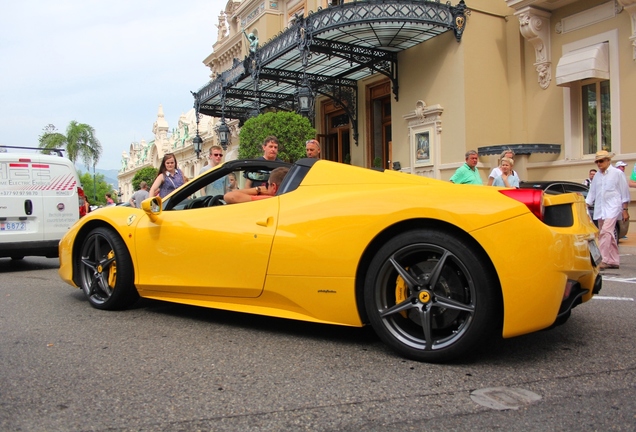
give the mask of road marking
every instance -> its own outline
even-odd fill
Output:
[[[596,295],[592,297],[593,299],[604,300],[609,300],[628,301],[634,301],[634,298],[618,297],[606,296],[602,296]]]
[[[609,276],[603,275],[603,280],[620,282],[636,284],[636,277],[628,278],[624,278],[612,276]]]
[[[471,399],[476,403],[486,407],[501,411],[506,410],[516,410],[523,406],[534,403],[542,399],[541,396],[531,391],[519,388],[498,387],[494,388],[486,388],[473,391],[470,395]]]

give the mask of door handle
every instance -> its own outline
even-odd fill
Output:
[[[32,215],[33,209],[33,204],[31,200],[27,199],[24,203],[24,207],[26,215]]]
[[[273,217],[269,217],[264,221],[257,221],[256,223],[258,226],[267,227],[271,226],[273,223]]]

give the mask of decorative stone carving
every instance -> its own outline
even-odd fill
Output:
[[[425,116],[424,111],[426,107],[426,105],[424,101],[418,100],[416,104],[416,107],[414,111],[415,115],[418,119],[423,120]]]
[[[551,81],[551,61],[550,38],[550,21],[551,13],[543,10],[531,7],[525,7],[518,10],[515,14],[518,18],[520,23],[520,32],[527,41],[531,43],[535,50],[535,55],[536,61],[534,65],[537,71],[539,84],[542,89],[547,89]]]
[[[220,41],[226,37],[228,33],[228,28],[227,23],[226,16],[224,12],[221,12],[218,18],[219,22],[217,26],[218,30],[217,41]]]
[[[444,110],[441,105],[437,104],[429,106],[422,100],[418,100],[416,103],[415,109],[402,117],[407,121],[409,127],[413,127],[432,124],[434,126],[436,133],[440,134],[442,131],[441,120],[441,116]]]
[[[633,48],[633,59],[636,60],[636,0],[617,0],[619,4],[623,6],[625,11],[630,15],[632,33],[630,37],[631,44]]]

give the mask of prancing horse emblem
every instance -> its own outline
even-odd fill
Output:
[[[431,296],[429,292],[427,291],[421,291],[418,296],[420,301],[421,302],[425,304],[429,302],[431,300]]]

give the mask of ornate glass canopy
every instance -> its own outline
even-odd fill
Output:
[[[298,16],[286,30],[251,53],[241,61],[236,58],[232,67],[195,93],[195,107],[199,113],[216,117],[236,118],[242,121],[270,107],[289,111],[298,110],[297,92],[299,88],[308,86],[314,94],[328,97],[345,110],[352,123],[355,140],[357,133],[357,81],[376,73],[384,74],[391,80],[394,97],[398,99],[399,93],[397,53],[451,30],[460,42],[465,26],[466,5],[462,0],[455,6],[435,0],[368,0],[341,4],[311,13],[306,17]]]

